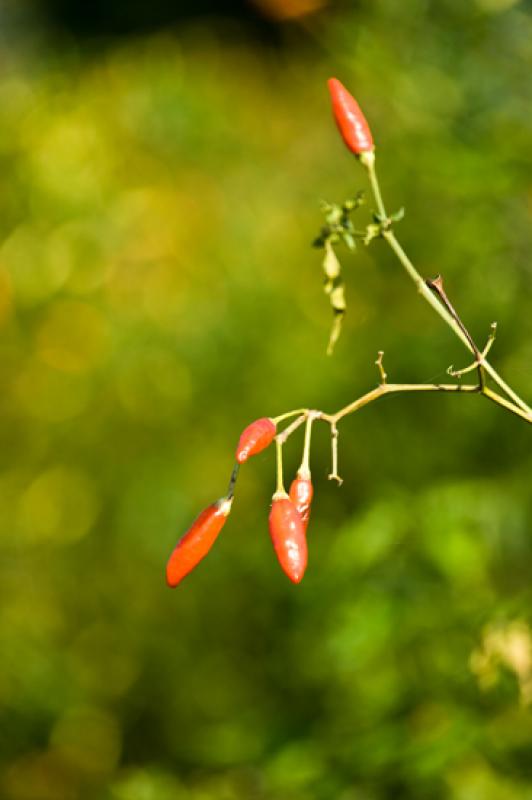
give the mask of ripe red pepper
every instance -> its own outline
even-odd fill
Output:
[[[310,509],[313,496],[313,486],[311,480],[310,472],[303,472],[300,470],[291,485],[289,492],[289,496],[296,508],[302,520],[305,533],[307,529],[310,513]]]
[[[171,555],[166,568],[166,578],[168,586],[172,588],[178,585],[183,578],[207,555],[219,534],[231,510],[232,498],[223,497],[203,510],[177,544]]]
[[[344,141],[350,151],[357,155],[374,150],[373,138],[367,122],[356,100],[336,78],[332,78],[327,82],[332,101],[333,114],[338,127]]]
[[[276,492],[273,497],[269,520],[269,529],[275,551],[279,562],[284,572],[292,582],[298,583],[302,580],[307,564],[307,544],[303,522],[294,504],[285,492]]]
[[[242,464],[250,457],[260,452],[270,445],[276,434],[276,423],[270,418],[260,418],[245,428],[240,437],[236,452],[236,459],[238,463]]]

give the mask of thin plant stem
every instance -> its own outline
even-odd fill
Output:
[[[310,412],[306,409],[302,410],[301,409],[296,412],[301,415],[295,420],[281,433],[277,435],[276,439],[283,444],[291,434],[301,426],[305,421],[307,417]]]
[[[440,392],[463,393],[479,393],[479,386],[470,384],[463,385],[457,384],[393,384],[388,383],[381,384],[376,388],[358,398],[331,416],[332,421],[338,422],[344,417],[356,411],[383,396],[392,394],[418,392]]]
[[[392,230],[389,228],[382,231],[382,236],[393,251],[409,276],[413,281],[422,297],[429,303],[473,355],[478,356],[470,339],[448,310],[440,301],[427,285],[403,249]],[[518,407],[525,413],[520,416],[532,422],[532,410],[502,378],[487,360],[482,355],[478,361],[479,366],[485,370],[499,387],[514,403]],[[367,170],[371,186],[379,212],[386,218],[373,158],[362,162]],[[481,387],[483,393],[485,387]]]
[[[494,321],[491,326],[491,332],[486,345],[479,358],[467,367],[457,370],[455,370],[452,366],[448,368],[447,372],[450,376],[459,378],[468,373],[478,368],[479,362],[485,359],[495,340],[495,334],[497,325]]]
[[[507,394],[510,399],[524,411],[528,414],[528,421],[532,421],[532,410],[511,388],[500,376],[489,362],[483,359],[482,364],[485,370],[499,387]]]
[[[357,399],[333,415],[321,415],[326,420],[338,421],[349,414],[354,412],[385,395],[409,392],[442,392],[462,394],[476,393],[485,396],[493,402],[505,408],[526,421],[532,424],[532,415],[528,413],[508,400],[487,387],[482,388],[478,385],[466,384],[388,384],[381,385]]]
[[[368,174],[373,195],[374,195],[378,213],[382,220],[386,220],[387,216],[383,201],[379,183],[377,177],[375,167],[375,155],[373,151],[369,152],[363,153],[360,158],[361,163],[366,167]]]
[[[378,367],[381,383],[383,385],[387,383],[387,374],[384,368],[383,362],[384,352],[379,350],[377,359],[374,364]]]
[[[343,479],[338,475],[338,440],[339,434],[337,426],[337,420],[333,417],[330,422],[331,428],[331,453],[332,461],[331,472],[328,476],[328,480],[336,480],[339,486],[343,483]]]
[[[301,464],[298,471],[299,476],[306,478],[310,477],[310,452],[312,428],[313,422],[320,416],[319,412],[309,412],[306,421],[304,443],[302,458]]]
[[[273,422],[277,425],[285,420],[297,415],[300,414],[306,413],[307,409],[296,409],[298,410],[291,411],[272,418]]]
[[[232,499],[234,495],[234,491],[238,475],[240,465],[237,461],[233,468],[230,478],[227,493],[227,499]]]
[[[315,414],[315,418],[323,421],[331,425],[333,440],[337,434],[336,425],[345,417],[355,412],[377,400],[385,396],[406,393],[428,392],[432,393],[436,392],[456,394],[478,394],[499,405],[528,422],[532,422],[532,417],[510,401],[487,387],[482,388],[477,384],[399,384],[385,383],[366,393],[331,415],[324,412],[313,412],[307,411],[307,415]],[[280,448],[289,436],[294,432],[296,426],[291,426],[283,432],[282,442],[277,436],[277,444]],[[334,460],[335,456],[333,451],[333,467],[332,476],[335,477]]]
[[[276,439],[276,467],[277,473],[276,490],[275,495],[282,495],[286,493],[285,491],[283,473],[283,465],[282,450],[283,444],[277,436]]]
[[[417,271],[400,244],[392,230],[382,232],[383,237],[394,252],[407,273],[415,284],[418,291],[423,297],[454,332],[470,352],[474,352],[466,336],[447,310],[428,287]]]
[[[488,387],[484,387],[482,393],[486,397],[498,405],[506,408],[513,413],[521,417],[527,422],[532,423],[532,414],[525,411],[513,403],[492,390]]]

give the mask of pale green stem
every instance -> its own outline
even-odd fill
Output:
[[[297,415],[306,413],[307,409],[296,409],[298,410],[291,411],[280,415],[276,417],[271,418],[276,425],[285,420]]]
[[[532,415],[532,410],[508,385],[500,376],[489,362],[483,359],[481,363],[483,367],[493,380],[508,396],[512,401],[528,414],[529,420]]]
[[[300,410],[296,413],[302,414],[288,426],[285,430],[278,434],[276,438],[282,444],[284,444],[291,434],[304,423],[307,418],[307,416],[310,412],[307,410]]]
[[[299,476],[307,478],[310,477],[310,449],[311,443],[312,425],[315,419],[319,417],[319,413],[314,413],[310,412],[307,417],[305,430],[305,434],[303,452],[301,464],[298,472]]]
[[[397,256],[400,262],[417,287],[418,291],[460,339],[469,351],[473,353],[473,350],[467,337],[451,315],[425,283],[408,257],[392,231],[388,230],[383,232],[383,237]]]
[[[466,393],[479,393],[479,389],[478,385],[443,384],[390,384],[381,384],[376,388],[362,396],[338,411],[329,418],[336,422],[385,395],[409,392],[443,392]]]
[[[361,162],[367,169],[372,191],[376,202],[378,214],[383,220],[387,218],[387,216],[382,197],[379,184],[377,179],[375,167],[375,156],[374,152],[362,154],[360,158]]]
[[[532,424],[532,412],[526,411],[487,387],[483,387],[482,394],[495,403],[506,408],[513,413],[519,416],[528,422]]]
[[[276,456],[277,478],[277,482],[275,495],[281,495],[286,493],[284,486],[283,472],[282,443],[277,436],[276,441]]]
[[[338,475],[338,437],[339,435],[336,422],[336,418],[333,418],[330,423],[331,427],[331,458],[332,462],[331,467],[331,472],[328,476],[328,480],[336,480],[339,486],[343,483],[343,479]]]

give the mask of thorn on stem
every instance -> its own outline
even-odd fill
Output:
[[[427,286],[441,296],[444,292],[443,285],[443,277],[439,274],[433,279],[427,279],[426,282]]]
[[[434,279],[426,281],[427,286],[438,295],[439,299],[460,329],[469,343],[471,351],[475,356],[475,362],[471,369],[477,369],[478,373],[479,385],[480,390],[483,391],[485,384],[485,380],[482,363],[484,356],[479,350],[476,344],[449,299],[443,287],[443,280],[441,275],[437,275]],[[466,371],[471,371],[468,369],[460,371],[462,375]]]

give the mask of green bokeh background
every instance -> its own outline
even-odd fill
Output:
[[[334,73],[355,92],[374,129],[382,185],[389,208],[406,207],[397,233],[425,276],[443,273],[450,296],[479,342],[496,319],[500,327],[491,360],[518,392],[532,398],[531,236],[532,24],[529,3],[510,0],[379,1],[342,4],[282,25],[276,45],[260,45],[240,27],[206,21],[135,38],[88,44],[32,33],[2,43],[0,245],[0,654],[0,796],[8,800],[471,800],[525,800],[532,797],[532,576],[530,433],[524,422],[475,396],[394,397],[383,400],[344,421],[340,433],[341,488],[329,483],[328,431],[317,427],[312,457],[315,497],[309,534],[310,562],[303,584],[294,588],[279,570],[268,538],[267,514],[274,483],[274,452],[266,451],[243,469],[232,515],[209,558],[173,593],[164,584],[164,566],[172,547],[200,509],[224,493],[239,432],[250,420],[304,406],[332,411],[376,385],[375,354],[384,349],[388,374],[395,382],[442,380],[448,364],[466,365],[467,353],[420,299],[383,243],[343,256],[349,311],[334,358],[324,356],[330,320],[317,251],[309,247],[321,224],[319,201],[342,200],[365,186],[365,174],[341,144],[330,118],[325,81]],[[287,471],[297,469],[302,439],[294,437],[287,448]]]

